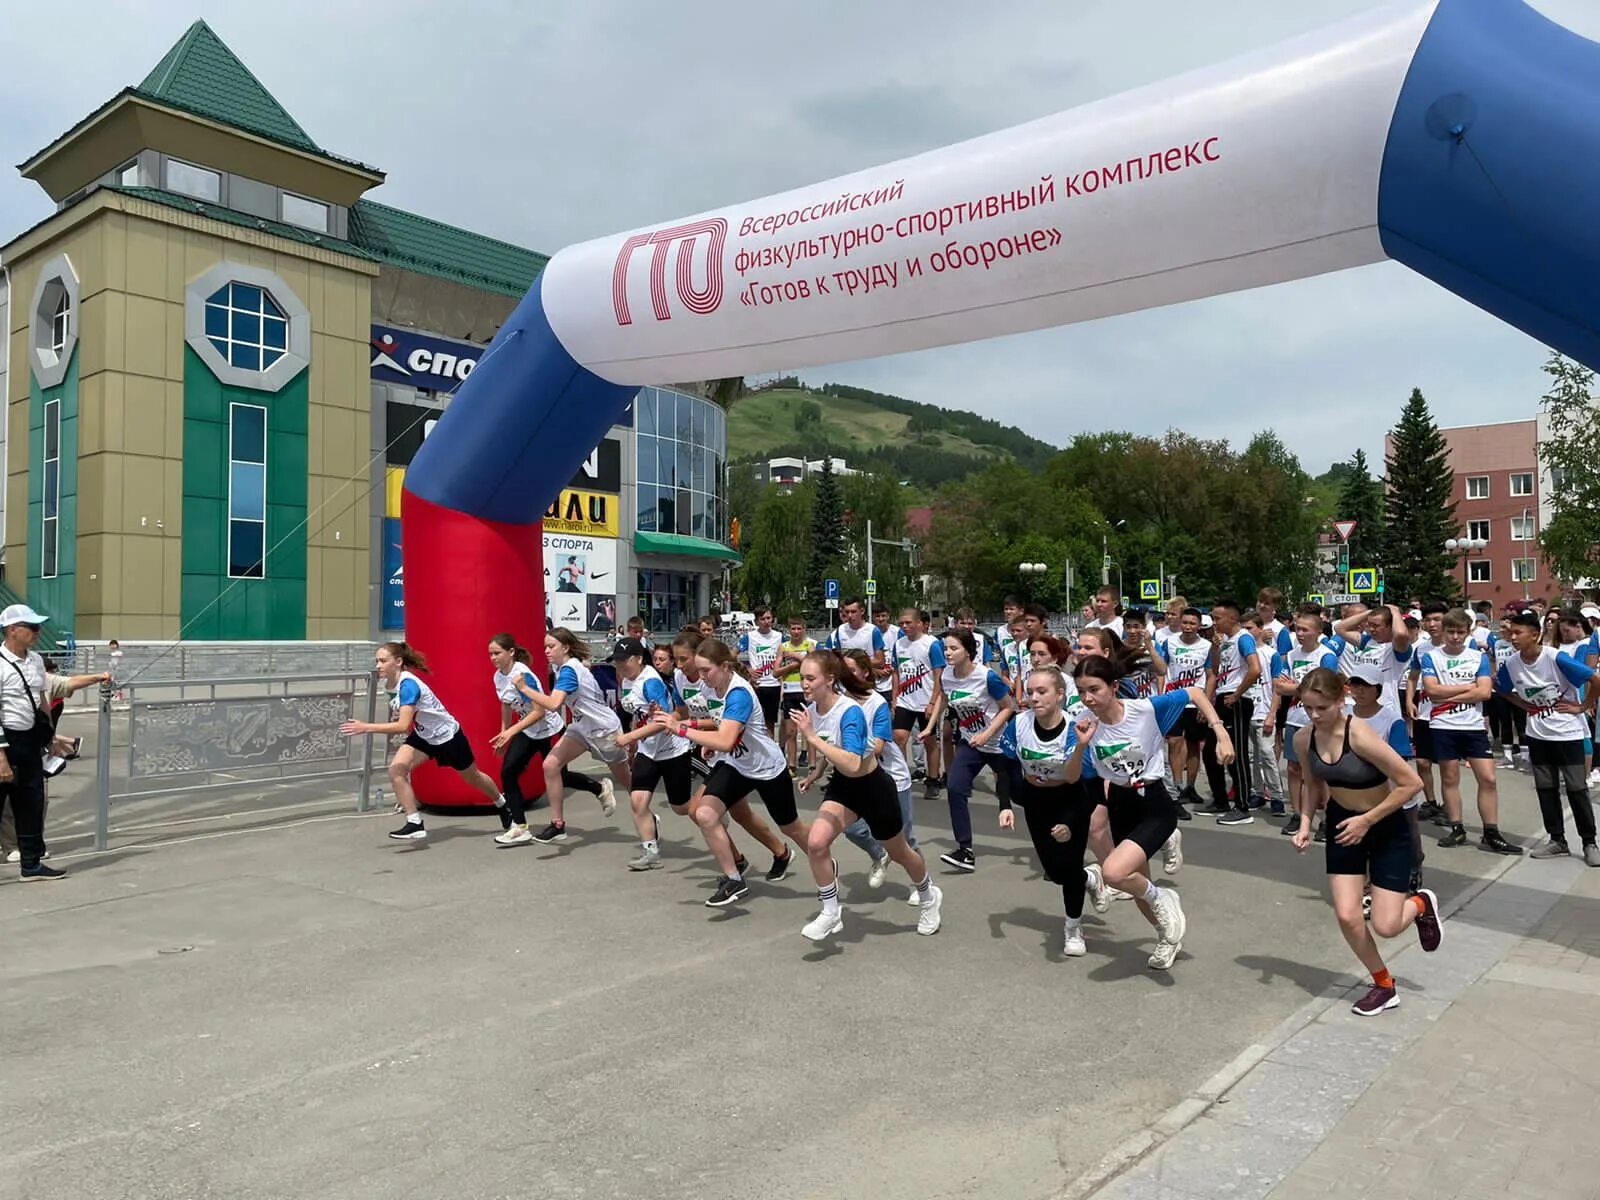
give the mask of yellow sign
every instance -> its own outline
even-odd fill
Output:
[[[579,489],[565,489],[543,516],[544,532],[600,537],[616,538],[619,534],[619,498],[617,494],[587,491]]]
[[[388,466],[385,472],[385,510],[384,514],[386,518],[399,519],[401,515],[401,497],[406,468],[402,466]]]

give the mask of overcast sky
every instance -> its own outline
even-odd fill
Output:
[[[7,164],[19,163],[127,84],[137,83],[194,17],[202,15],[325,149],[383,168],[390,178],[373,198],[541,250],[798,186],[1032,119],[1278,41],[1374,6],[1369,0],[1234,0],[1198,6],[1189,0],[1036,0],[990,5],[930,0],[811,0],[810,4],[546,0],[537,3],[309,0],[77,3],[69,39],[57,7],[5,3],[7,41],[18,47],[0,78],[0,128]],[[807,371],[808,380],[850,382],[998,418],[1060,445],[1078,431],[1121,427],[1155,435],[1170,427],[1242,443],[1257,429],[1275,427],[1313,475],[1360,446],[1380,459],[1383,435],[1412,386],[1422,387],[1442,425],[1531,417],[1544,384],[1544,348],[1398,266],[1386,264],[1269,289],[995,341]],[[0,175],[0,242],[49,214],[44,192],[9,170]],[[1538,9],[1590,37],[1600,37],[1600,4],[1592,0],[1536,0]]]

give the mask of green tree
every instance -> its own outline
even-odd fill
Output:
[[[1355,520],[1356,527],[1348,543],[1350,563],[1355,567],[1383,567],[1385,562],[1384,497],[1378,482],[1371,477],[1364,451],[1357,449],[1345,472],[1334,517],[1340,520]]]
[[[809,563],[809,590],[812,598],[809,608],[821,610],[823,579],[838,578],[846,565],[847,542],[844,501],[838,480],[833,473],[831,453],[825,446],[822,451],[822,469],[816,479],[815,498],[812,506]]]
[[[1453,572],[1454,560],[1444,546],[1446,539],[1455,536],[1458,528],[1452,496],[1453,480],[1446,442],[1434,421],[1420,389],[1414,388],[1390,437],[1390,449],[1386,461],[1386,594],[1401,602],[1410,597],[1453,596],[1460,594]]]
[[[809,583],[808,569],[814,487],[807,483],[787,493],[774,485],[766,487],[748,517],[741,520],[743,564],[733,572],[731,583],[735,595],[742,598],[745,609],[759,603],[771,603],[781,620],[791,613],[807,613],[816,606],[815,587]]]
[[[1553,379],[1550,389],[1540,400],[1549,431],[1538,447],[1541,466],[1549,470],[1552,483],[1552,515],[1541,532],[1538,545],[1559,576],[1573,580],[1595,576],[1600,558],[1600,417],[1593,394],[1595,372],[1554,352],[1541,369]]]

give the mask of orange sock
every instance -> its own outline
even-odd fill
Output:
[[[1394,989],[1394,980],[1392,975],[1386,968],[1372,974],[1375,986],[1382,988]]]
[[[1419,895],[1413,894],[1407,898],[1410,903],[1414,904],[1417,910],[1418,916],[1425,915],[1427,911],[1427,905],[1424,899]]]

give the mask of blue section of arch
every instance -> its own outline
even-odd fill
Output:
[[[639,389],[610,383],[577,363],[554,334],[542,305],[542,276],[508,319],[408,468],[405,488],[435,505],[490,521],[524,525],[539,519]]]
[[[1379,227],[1385,253],[1530,335],[1593,368],[1600,368],[1600,96],[1600,46],[1555,24],[1517,0],[1441,0],[1404,82],[1385,150],[1379,188]]]

